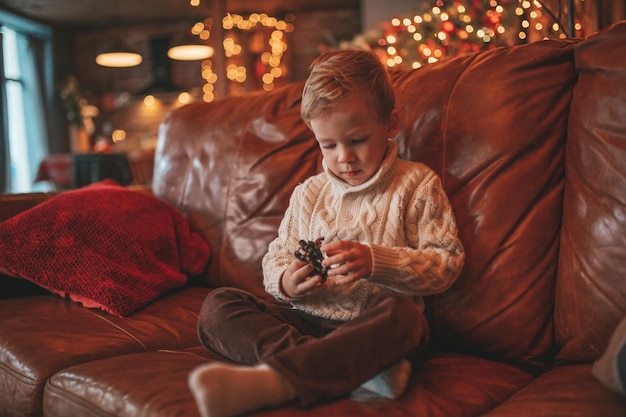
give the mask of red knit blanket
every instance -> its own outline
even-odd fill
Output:
[[[83,303],[87,307],[97,307],[119,316],[127,316],[169,291],[186,284],[188,276],[202,273],[209,263],[210,249],[202,237],[190,229],[186,218],[174,207],[152,196],[122,187],[109,179],[77,190],[65,192],[0,224],[0,272],[31,281],[49,290]]]

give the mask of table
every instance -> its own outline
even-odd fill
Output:
[[[133,158],[131,163],[125,154],[117,153],[89,153],[87,154],[55,154],[46,156],[42,161],[39,166],[35,181],[50,181],[58,189],[78,188],[108,178],[112,179],[123,185],[135,184],[144,185],[151,179],[152,159]]]

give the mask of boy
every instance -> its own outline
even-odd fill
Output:
[[[397,144],[389,139],[398,134],[399,122],[389,75],[376,56],[366,50],[329,51],[314,62],[303,92],[301,115],[314,134],[322,152],[324,172],[308,179],[294,190],[277,237],[270,245],[263,262],[265,289],[282,303],[268,303],[240,290],[229,288],[216,289],[207,296],[199,317],[199,334],[204,346],[244,365],[213,363],[201,366],[190,374],[189,385],[202,415],[214,417],[234,416],[262,408],[279,406],[292,401],[303,407],[346,396],[361,386],[393,399],[401,395],[408,384],[410,365],[406,358],[422,350],[428,339],[428,326],[423,314],[423,296],[442,292],[452,285],[462,268],[464,256],[451,207],[438,177],[423,164],[401,160],[397,156]],[[301,240],[313,242],[322,241],[323,262],[327,279],[315,273],[313,265],[294,256]]]

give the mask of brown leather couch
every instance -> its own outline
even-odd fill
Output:
[[[397,139],[402,157],[427,163],[440,174],[455,211],[467,254],[465,268],[455,285],[444,294],[427,298],[427,313],[433,330],[430,350],[415,367],[407,394],[395,401],[361,395],[305,410],[289,407],[252,414],[259,416],[322,416],[519,417],[626,416],[626,400],[603,386],[589,373],[593,362],[601,355],[615,326],[626,312],[626,21],[584,40],[570,39],[503,48],[435,64],[418,70],[397,70],[392,73],[403,123]],[[229,97],[210,104],[196,103],[176,110],[162,125],[155,163],[153,194],[178,206],[212,246],[213,258],[205,280],[163,297],[125,320],[25,287],[0,301],[0,416],[78,417],[83,416],[197,416],[197,410],[186,384],[188,372],[201,363],[219,359],[200,347],[196,333],[197,312],[210,287],[235,285],[262,295],[260,261],[277,228],[293,186],[320,169],[321,159],[314,138],[299,117],[300,82],[271,92]],[[2,220],[49,197],[39,194],[4,197],[0,209]]]

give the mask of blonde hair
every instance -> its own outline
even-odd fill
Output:
[[[333,103],[350,92],[360,89],[368,91],[370,105],[374,106],[380,118],[384,121],[388,120],[395,106],[395,96],[387,70],[375,53],[363,50],[349,49],[350,50],[330,51],[325,53],[318,57],[310,66],[310,74],[305,84],[302,97],[301,115],[306,124],[310,126],[310,120],[326,114],[334,108]]]

